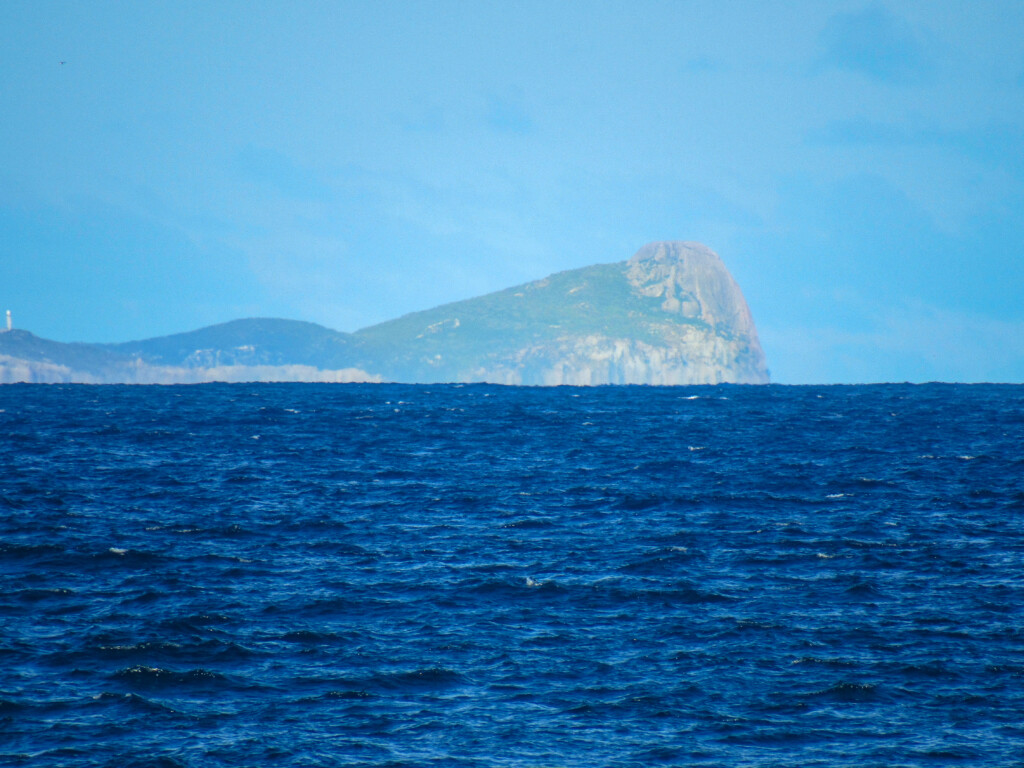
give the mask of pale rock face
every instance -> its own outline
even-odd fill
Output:
[[[65,383],[78,380],[74,377],[75,372],[66,366],[51,363],[25,360],[6,355],[0,355],[0,384],[19,383]],[[83,383],[94,383],[91,380]]]
[[[329,383],[380,382],[382,377],[354,368],[325,370],[303,365],[224,365],[212,367],[156,366],[146,364],[138,360],[107,372],[102,376],[74,370],[67,366],[37,361],[28,361],[0,354],[0,384],[15,383],[69,383],[186,384],[212,382],[319,382]]]
[[[731,383],[768,383],[767,372],[754,366],[736,367],[737,345],[720,337],[709,337],[696,331],[686,331],[674,345],[658,346],[632,339],[614,339],[602,336],[568,337],[553,345],[541,345],[523,350],[507,364],[477,370],[467,380],[519,385],[567,385],[584,386],[609,384],[685,385]]]
[[[642,247],[627,263],[627,277],[636,290],[644,296],[665,297],[661,307],[665,312],[703,321],[709,326],[722,332],[750,337],[756,342],[756,333],[749,309],[738,286],[716,253],[700,243],[686,242],[655,242]]]

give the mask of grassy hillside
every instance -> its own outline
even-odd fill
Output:
[[[147,340],[105,346],[118,354],[139,358],[152,365],[276,365],[297,364],[328,368],[344,368],[351,354],[349,335],[313,323],[289,320],[260,318],[237,320],[189,332]]]
[[[673,319],[660,310],[660,300],[636,295],[625,276],[625,265],[617,262],[553,274],[548,278],[479,297],[400,317],[353,333],[358,345],[356,364],[389,377],[414,380],[444,372],[450,376],[479,365],[481,360],[495,359],[526,347],[568,335],[600,334],[617,338],[632,338],[654,344],[659,341],[658,326],[668,322],[699,323],[676,315]]]
[[[99,345],[84,343],[63,343],[41,338],[25,330],[16,329],[11,331],[0,333],[0,354],[18,359],[63,366],[100,377],[124,363],[126,358],[115,350],[106,349]]]

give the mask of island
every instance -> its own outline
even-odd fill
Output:
[[[63,343],[44,339],[19,328],[0,332],[0,383],[24,382],[137,383],[178,383],[264,381],[453,383],[484,382],[517,385],[590,385],[623,384],[676,385],[731,383],[763,384],[770,378],[752,317],[741,290],[717,254],[698,242],[661,241],[647,244],[628,260],[565,271],[523,285],[413,313],[348,334],[308,322],[262,318],[236,320],[185,333],[117,344]]]

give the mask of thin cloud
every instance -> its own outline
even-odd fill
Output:
[[[522,104],[520,99],[513,97],[501,97],[493,95],[488,98],[485,118],[487,123],[493,130],[504,133],[523,134],[530,132],[533,127],[533,123]]]
[[[274,190],[283,197],[302,200],[330,200],[333,191],[317,171],[300,166],[285,154],[269,148],[249,146],[237,152],[234,158],[233,169],[242,179]]]
[[[898,84],[918,81],[931,72],[931,64],[917,34],[908,22],[892,14],[882,6],[872,5],[860,11],[836,14],[827,23],[820,38],[824,51],[818,62],[823,67],[855,72],[883,83]]]

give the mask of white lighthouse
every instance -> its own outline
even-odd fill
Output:
[[[6,330],[8,331],[12,330],[12,318],[11,311],[7,309],[6,314]]]

